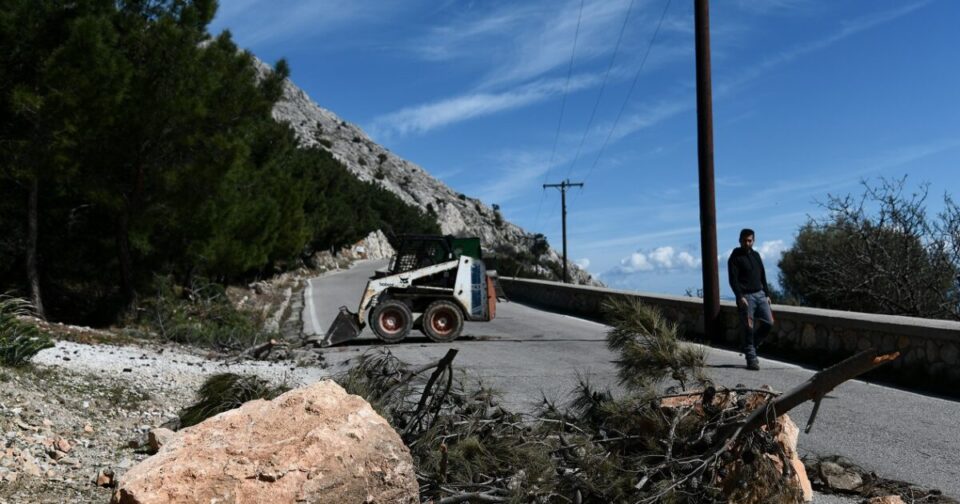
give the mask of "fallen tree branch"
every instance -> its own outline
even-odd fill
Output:
[[[878,355],[877,349],[870,348],[813,375],[809,380],[762,406],[755,408],[744,421],[731,425],[732,434],[718,436],[723,441],[701,464],[681,478],[654,495],[641,499],[639,503],[653,503],[694,476],[699,474],[716,462],[726,452],[732,449],[740,439],[752,432],[775,421],[780,416],[808,400],[820,401],[825,395],[844,382],[874,369],[899,357],[899,352]]]
[[[877,350],[871,348],[848,358],[814,375],[806,382],[768,403],[767,407],[755,409],[728,441],[731,444],[737,437],[748,433],[770,423],[778,417],[786,413],[797,406],[809,400],[818,401],[831,391],[842,383],[874,369],[899,357],[899,352],[878,355]]]
[[[452,381],[452,362],[459,351],[456,349],[449,349],[446,355],[435,364],[436,369],[429,378],[422,392],[421,397],[414,413],[414,417],[404,430],[404,435],[416,428],[420,428],[424,417],[430,412],[427,403],[429,397],[433,395],[434,401],[430,404],[436,404],[436,411],[433,413],[436,415],[442,405],[442,399],[449,391]],[[446,371],[448,377],[445,389],[442,395],[438,395],[433,389],[437,379]]]
[[[450,349],[444,357],[437,361],[432,363],[426,364],[418,368],[408,371],[403,377],[399,379],[397,383],[382,396],[383,399],[390,397],[399,389],[403,386],[409,383],[411,379],[420,374],[431,369],[443,366],[445,362],[448,366],[459,350],[454,349]]]

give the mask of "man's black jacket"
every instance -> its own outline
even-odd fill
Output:
[[[769,297],[769,291],[765,274],[765,270],[760,256],[755,250],[738,247],[731,254],[728,260],[728,266],[729,282],[735,296],[738,300],[746,294],[762,291]]]

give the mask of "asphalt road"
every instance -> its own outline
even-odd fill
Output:
[[[592,384],[617,389],[613,354],[604,346],[607,326],[578,318],[540,311],[517,303],[499,303],[495,320],[488,323],[467,323],[460,339],[450,344],[434,344],[418,333],[389,348],[396,356],[414,365],[437,360],[450,348],[460,349],[454,365],[468,370],[469,374],[504,392],[507,407],[526,411],[543,397],[562,400],[577,382],[577,373],[588,375]],[[880,476],[942,490],[946,496],[960,498],[960,403],[855,380],[841,385],[824,399],[811,433],[801,432],[798,445],[801,455],[843,455]],[[378,268],[386,266],[384,261],[361,262],[352,269],[328,274],[311,280],[305,295],[304,326],[306,334],[323,334],[342,304],[355,311],[368,277]],[[761,357],[761,371],[746,371],[741,353],[707,347],[708,372],[717,385],[757,387],[765,384],[783,392],[807,380],[816,370]],[[367,327],[358,340],[327,349],[326,360],[337,365],[380,343]],[[806,403],[789,414],[802,429],[813,405]]]

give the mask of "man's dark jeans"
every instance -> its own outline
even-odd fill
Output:
[[[738,305],[741,323],[744,329],[742,341],[742,350],[748,362],[757,361],[756,346],[763,342],[771,330],[773,323],[773,316],[766,295],[762,290],[754,293],[745,294],[746,307]]]

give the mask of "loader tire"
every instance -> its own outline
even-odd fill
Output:
[[[371,313],[370,325],[378,338],[387,343],[395,343],[404,339],[409,333],[412,327],[413,318],[411,310],[405,303],[395,300],[388,300],[378,304]]]
[[[456,339],[461,333],[464,323],[464,317],[460,307],[453,302],[445,300],[437,300],[430,304],[425,311],[423,315],[423,325],[422,329],[425,335],[431,340],[435,342],[450,342]]]

